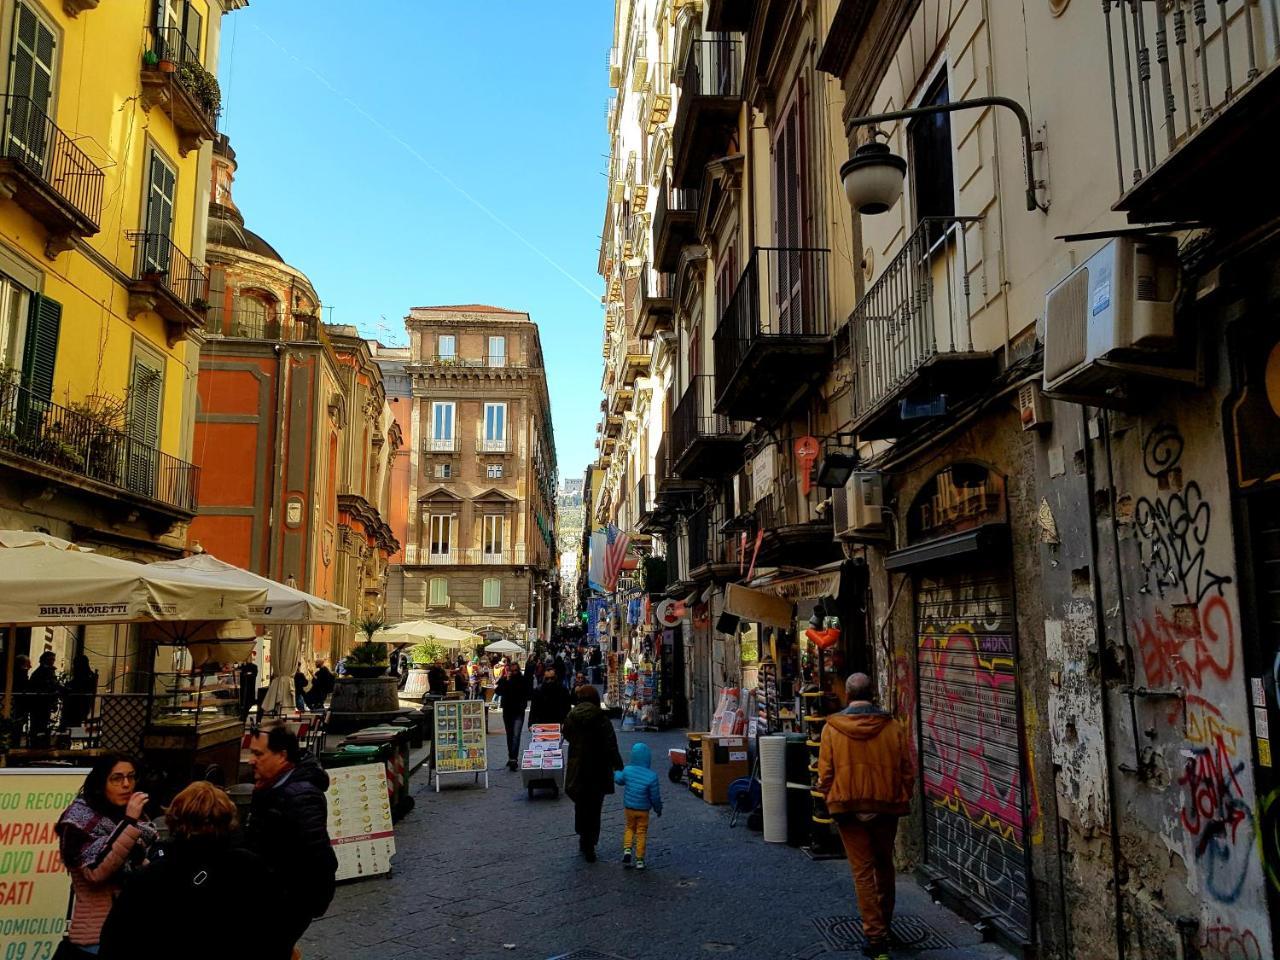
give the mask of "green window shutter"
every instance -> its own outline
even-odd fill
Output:
[[[157,445],[159,438],[159,425],[163,380],[163,373],[141,357],[135,357],[130,396],[130,433],[133,438],[151,446]]]
[[[62,308],[61,303],[34,293],[30,297],[30,305],[22,365],[22,382],[33,397],[48,402],[52,399]]]

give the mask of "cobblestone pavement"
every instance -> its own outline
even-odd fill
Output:
[[[850,874],[844,860],[815,862],[791,846],[765,843],[742,823],[730,829],[728,808],[710,806],[665,779],[667,747],[683,745],[680,733],[618,734],[624,757],[634,739],[643,738],[652,747],[664,791],[665,815],[652,821],[646,872],[624,870],[621,864],[622,807],[619,793],[606,800],[599,862],[589,866],[578,855],[570,800],[541,794],[530,802],[517,774],[500,767],[506,751],[502,737],[489,738],[490,789],[457,778],[436,795],[423,768],[413,780],[416,809],[397,825],[393,875],[341,885],[327,916],[313,923],[302,944],[304,960],[391,960],[405,958],[544,960],[564,956],[634,960],[699,960],[723,954],[749,960],[850,960],[863,954],[849,950],[848,932],[857,913]],[[899,878],[898,920],[914,927],[912,938],[931,929],[933,949],[899,951],[896,956],[926,960],[1009,957],[994,945],[981,943],[977,931],[937,905],[912,879]]]

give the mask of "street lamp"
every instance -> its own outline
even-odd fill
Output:
[[[856,149],[854,156],[842,165],[840,174],[847,196],[857,212],[872,215],[882,213],[891,208],[901,195],[907,167],[905,159],[892,153],[886,144],[876,142],[873,137],[885,135],[877,130],[872,133],[873,140]],[[1018,120],[1023,148],[1026,209],[1047,211],[1047,207],[1039,203],[1036,194],[1038,184],[1034,176],[1033,153],[1043,148],[1043,144],[1033,140],[1028,116],[1020,103],[1009,98],[995,96],[975,98],[852,118],[846,124],[846,132],[856,127],[974,108],[1003,107],[1013,112]]]

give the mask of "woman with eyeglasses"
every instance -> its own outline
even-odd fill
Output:
[[[142,865],[158,834],[144,814],[149,795],[137,790],[138,775],[136,763],[124,754],[106,754],[95,762],[75,800],[61,815],[55,829],[59,837],[61,858],[71,875],[75,897],[68,934],[59,956],[98,956],[101,929],[128,870]]]

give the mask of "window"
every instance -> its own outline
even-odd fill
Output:
[[[128,447],[129,489],[148,496],[152,494],[158,465],[158,449],[160,434],[160,416],[163,393],[164,360],[147,352],[139,351],[134,354],[128,398],[127,432],[135,442]]]
[[[50,112],[55,68],[56,34],[28,2],[19,2],[15,10],[13,43],[11,48],[8,120],[8,131],[3,148],[4,155],[22,160],[37,170],[44,170],[47,153],[47,132],[43,118]]]
[[[451,401],[447,402],[437,402],[432,403],[432,428],[430,444],[430,448],[434,450],[454,450],[455,403]]]
[[[439,359],[446,360],[452,360],[456,358],[456,339],[454,335],[439,335],[437,341],[437,355]]]
[[[429,555],[433,558],[441,558],[450,556],[452,552],[454,518],[447,514],[432,514],[429,520]]]
[[[482,552],[486,558],[493,558],[501,556],[503,549],[504,517],[500,515],[485,515],[483,519],[482,534]]]
[[[168,271],[170,257],[170,241],[173,224],[177,173],[159,152],[153,149],[150,154],[145,219],[146,238],[143,254],[144,270],[163,273]]]
[[[787,251],[806,247],[807,201],[805,133],[803,118],[804,97],[798,88],[781,114],[773,147],[775,213],[780,251],[776,255],[776,277],[777,329],[770,332],[787,335],[811,332],[804,329],[807,312],[802,303],[807,272],[802,254]]]
[[[493,608],[501,606],[501,580],[498,578],[484,578],[483,585],[482,606],[489,608]]]
[[[490,440],[501,440],[505,438],[506,403],[485,403],[485,439]]]
[[[268,332],[272,312],[267,303],[260,298],[251,294],[240,293],[236,297],[233,310],[233,321],[232,334],[239,337],[266,338],[275,339],[278,335],[278,331]]]
[[[430,606],[446,606],[449,602],[447,583],[447,579],[442,577],[431,578],[429,582],[429,598],[428,602]]]
[[[486,470],[488,479],[501,479],[503,476],[503,468],[502,464],[499,463],[495,464],[488,464]]]
[[[10,370],[18,370],[22,364],[22,354],[26,329],[28,291],[4,275],[0,274],[0,373]]]
[[[955,213],[950,114],[940,113],[915,119],[908,128],[909,150],[915,222],[934,217],[953,217]],[[921,102],[920,106],[933,106],[949,103],[948,79],[944,70],[939,76]],[[944,227],[938,224],[937,233],[930,236],[931,240],[941,235]]]
[[[199,62],[203,29],[202,16],[186,0],[161,0],[157,6],[157,24],[161,32],[158,44],[159,52],[178,62]],[[168,50],[163,49],[166,43],[173,45],[176,49]]]
[[[435,477],[438,479],[452,479],[453,474],[452,467],[452,463],[439,463],[435,465]]]
[[[505,336],[490,336],[488,339],[488,353],[489,365],[493,367],[506,367],[506,361]]]

